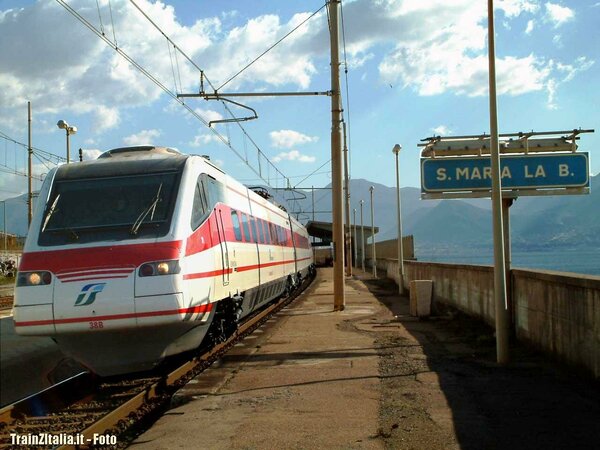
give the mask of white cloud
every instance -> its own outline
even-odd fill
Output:
[[[213,142],[221,142],[220,138],[217,135],[213,134],[204,134],[200,135],[195,136],[193,141],[189,142],[188,145],[192,147],[201,147],[209,144]]]
[[[526,0],[497,0],[495,3],[495,8],[502,10],[506,16],[510,18],[518,16],[522,13],[534,13],[538,11],[539,7],[537,0],[532,1]]]
[[[304,155],[296,150],[292,150],[288,152],[282,152],[275,156],[272,160],[273,162],[277,163],[285,160],[290,161],[296,161],[304,163],[313,163],[316,159],[316,157]]]
[[[83,149],[82,152],[84,161],[97,159],[103,152],[103,151],[96,149]]]
[[[295,146],[304,144],[309,143],[318,142],[318,137],[316,136],[312,137],[293,130],[281,130],[270,132],[271,146],[275,148],[291,148]]]
[[[122,123],[125,109],[150,105],[163,95],[162,91],[56,3],[39,1],[24,8],[0,11],[0,37],[11,45],[0,45],[0,121],[10,129],[18,129],[21,121],[14,112],[31,100],[37,116],[64,114],[77,120],[77,114],[89,114],[96,132],[102,133]],[[486,3],[469,0],[377,0],[355,0],[344,5],[347,58],[351,69],[371,62],[379,68],[380,81],[412,89],[423,96],[449,92],[461,95],[485,95],[488,75],[483,59],[486,55]],[[242,22],[241,14],[233,13],[204,18],[188,25],[179,22],[174,6],[148,0],[137,0],[140,6],[194,61],[198,61],[216,88],[309,16],[308,12],[295,14],[287,21],[274,14],[261,15]],[[325,12],[321,12],[232,81],[225,89],[264,90],[285,85],[295,89],[307,89],[318,72],[328,70],[328,24]],[[110,2],[118,46],[168,87],[179,91],[196,92],[198,87],[198,71],[179,54],[178,64],[173,64],[166,41],[128,1],[114,0]],[[574,18],[573,10],[555,3],[538,0],[497,0],[496,7],[509,27],[516,18],[528,17],[527,34],[539,20],[549,21],[557,27]],[[513,95],[548,88],[557,74],[546,70],[543,56],[517,57],[508,53],[498,64],[533,70],[534,82],[519,83],[498,79],[505,87],[504,93]],[[98,26],[97,13],[87,0],[72,0],[68,3]],[[102,0],[99,4],[107,38],[113,39],[110,4]],[[200,115],[209,121],[222,118],[222,114],[208,109],[198,109]],[[67,42],[70,51],[64,51]]]
[[[567,7],[562,6],[558,4],[554,3],[547,2],[545,5],[546,11],[546,17],[554,26],[556,28],[569,21],[574,19],[575,14],[573,10]]]
[[[162,96],[162,90],[147,79],[120,56],[56,3],[39,1],[23,8],[1,12],[0,33],[3,41],[12,45],[0,45],[0,119],[11,128],[19,127],[13,113],[15,108],[25,107],[27,99],[31,101],[37,115],[64,113],[72,117],[78,114],[89,114],[98,134],[114,127],[120,122],[120,109],[150,104]],[[119,47],[170,88],[173,84],[172,66],[169,61],[169,50],[163,37],[149,25],[145,18],[126,1],[111,1],[114,29]],[[138,4],[187,52],[198,52],[210,46],[212,37],[219,31],[219,20],[214,18],[198,21],[190,26],[183,26],[177,21],[174,8],[163,3],[138,0]],[[180,89],[197,88],[197,72],[180,57],[178,71],[183,84]],[[107,38],[113,39],[113,34],[108,1],[99,2]],[[90,19],[89,3],[85,0],[73,0],[68,3],[99,28],[99,20]]]
[[[452,131],[448,126],[444,125],[440,125],[436,127],[431,129],[431,130],[435,135],[442,136],[446,136],[452,134]]]
[[[150,144],[154,144],[153,140],[161,135],[161,130],[151,129],[149,130],[143,130],[136,134],[133,134],[124,138],[123,139],[124,144],[132,146]]]
[[[213,110],[200,108],[197,108],[193,111],[200,116],[207,122],[224,119],[223,115],[218,112]]]
[[[529,20],[527,23],[526,29],[525,30],[525,34],[531,34],[535,26],[535,24],[534,20]]]

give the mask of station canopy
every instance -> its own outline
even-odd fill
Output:
[[[333,224],[329,222],[310,221],[306,224],[306,228],[310,236],[322,239],[323,241],[330,242],[332,241],[332,234]],[[372,229],[370,225],[365,225],[362,227],[364,230],[364,238],[366,240],[372,236]],[[357,224],[356,228],[357,237],[360,241],[362,235],[361,226]],[[350,226],[351,230],[349,230],[348,226],[345,226],[345,231],[354,233],[354,226]],[[375,233],[376,235],[379,231],[379,227],[374,227]]]

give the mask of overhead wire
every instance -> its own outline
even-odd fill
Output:
[[[298,25],[273,44],[266,50],[249,63],[217,88],[216,91],[218,91],[226,85],[232,81],[243,72],[246,70],[266,54],[301,27],[324,8],[326,7],[326,3],[308,17]]]
[[[32,146],[32,150],[44,156],[50,160],[52,160],[52,158],[56,159],[58,163],[66,161],[66,158],[36,147]],[[18,141],[0,130],[0,138],[4,139],[7,141],[13,142],[14,144],[19,146],[26,150],[29,148],[28,144]],[[16,152],[16,147],[15,150]]]
[[[152,25],[167,41],[173,45],[175,56],[178,52],[195,68],[202,74],[202,78],[216,91],[212,83],[205,74],[203,70],[178,46],[171,39],[134,0],[129,1]],[[185,104],[185,102],[175,95],[174,99],[191,112],[198,118],[227,146],[241,159],[243,160],[252,171],[269,184],[269,181],[264,178],[260,172],[257,172],[255,168],[243,158],[239,151],[236,150],[231,143],[231,139],[226,139],[212,127],[194,111]],[[236,122],[245,135],[248,137],[258,151],[259,159],[261,155],[268,162],[271,167],[285,179],[287,178],[269,159],[256,143],[254,140],[250,138],[247,132],[239,122]],[[78,15],[74,9],[68,6],[64,0],[56,0],[82,22],[85,20],[81,15]],[[228,114],[233,118],[236,116],[225,102],[221,101]],[[98,35],[97,31],[93,25],[85,25]],[[120,50],[111,44],[109,39],[108,44],[115,48],[116,52]],[[170,95],[173,97],[172,92]]]
[[[110,39],[103,35],[85,18],[63,0],[55,0],[71,14],[81,22],[91,31],[95,34],[124,58],[133,66],[149,79],[168,95],[183,106],[192,115],[210,129],[218,138],[225,145],[236,154],[239,158],[243,160],[241,155],[224,137],[213,128],[209,126],[208,122],[194,110],[177,97],[177,94],[172,91],[136,61],[120,48],[115,46]],[[252,166],[248,165],[251,170],[260,176]]]

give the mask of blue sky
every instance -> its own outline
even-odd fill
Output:
[[[349,124],[352,178],[366,178],[392,187],[395,183],[393,144],[401,143],[401,185],[420,186],[418,141],[433,134],[456,135],[488,133],[486,3],[467,0],[347,0],[343,3],[348,81],[342,76],[346,120]],[[109,148],[146,143],[175,147],[186,153],[207,154],[233,176],[247,183],[264,183],[203,124],[154,85],[55,1],[0,0],[0,132],[18,141],[27,142],[27,100],[33,103],[33,146],[57,155],[65,155],[65,134],[55,126],[60,118],[79,128],[71,139],[72,156],[81,147],[90,158]],[[591,173],[600,173],[600,82],[600,2],[593,0],[496,0],[499,127],[501,132],[564,130],[575,128],[596,128],[596,133],[583,135],[579,148],[591,152]],[[297,0],[163,1],[135,1],[218,86],[323,5],[325,1]],[[330,101],[328,97],[244,99],[243,102],[256,110],[260,119],[242,123],[250,138],[245,138],[237,124],[217,125],[216,129],[252,166],[257,166],[255,142],[295,187],[324,186],[330,182]],[[186,93],[199,91],[199,73],[179,55],[176,62],[166,41],[129,2],[120,0],[99,0],[100,13],[94,0],[68,0],[68,4],[108,37],[169,88]],[[221,91],[329,91],[329,53],[326,17],[323,10]],[[0,137],[0,200],[26,191],[26,178],[8,172],[24,170],[25,150]],[[206,121],[226,115],[221,103],[191,98],[185,103]],[[285,181],[275,178],[262,161],[263,175],[280,188]],[[35,160],[34,171],[41,176],[53,165]],[[246,112],[234,109],[240,117]]]

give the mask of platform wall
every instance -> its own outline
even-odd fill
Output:
[[[600,277],[559,272],[512,269],[511,274],[512,320],[517,339],[525,341],[563,361],[583,368],[593,373],[595,377],[600,377]],[[495,314],[493,291],[494,276],[492,267],[471,265],[405,261],[404,285],[409,286],[409,281],[418,279],[433,280],[433,301],[447,303],[494,326]],[[383,273],[397,282],[398,262],[392,259],[379,259],[377,264],[380,277]]]

